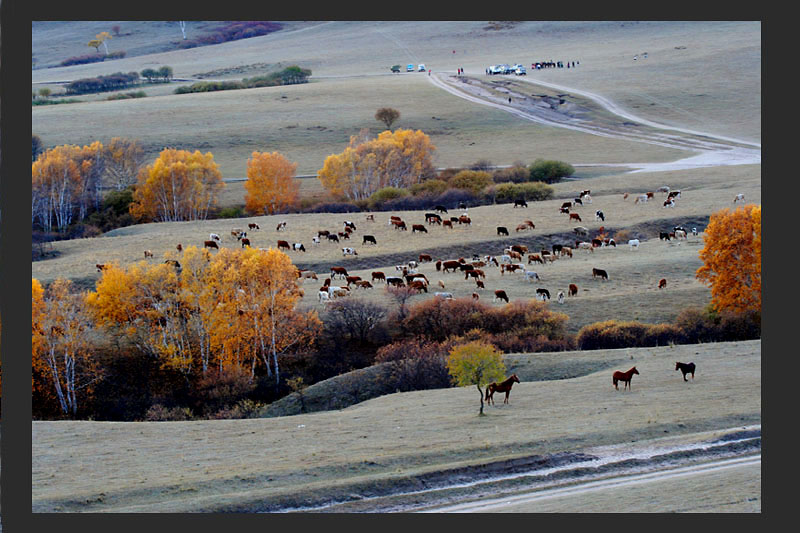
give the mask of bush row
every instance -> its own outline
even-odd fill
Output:
[[[120,59],[126,56],[126,51],[115,51],[117,52],[112,52],[106,55],[97,53],[71,57],[64,60],[59,63],[59,66],[66,66],[92,63],[97,62],[102,62],[106,60]]]
[[[130,87],[139,81],[140,77],[139,72],[132,72],[126,73],[118,72],[114,74],[76,80],[66,85],[65,89],[67,94],[81,94],[101,92],[123,89]]]
[[[174,92],[176,94],[182,94],[245,89],[261,87],[268,87],[302,83],[306,83],[308,78],[311,74],[310,69],[303,69],[297,66],[292,66],[286,68],[281,71],[262,76],[251,78],[246,78],[240,81],[231,80],[229,81],[210,81],[198,82],[191,85],[177,88]]]
[[[195,38],[182,41],[177,45],[181,48],[191,48],[199,46],[216,44],[263,35],[282,29],[283,25],[279,23],[267,21],[233,21],[219,28],[214,33]]]

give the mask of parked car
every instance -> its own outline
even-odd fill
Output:
[[[514,71],[516,75],[526,75],[526,70],[524,66],[520,65],[519,65]]]
[[[391,72],[395,73],[399,73],[400,71],[400,65],[393,65],[391,68]]]
[[[423,72],[427,70],[424,64],[419,64],[418,66],[418,70],[419,72]]]
[[[414,65],[412,64],[408,64],[407,67],[407,72],[413,72],[414,70]]]

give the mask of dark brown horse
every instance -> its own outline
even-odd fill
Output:
[[[636,374],[638,375],[639,373],[636,367],[632,367],[632,368],[625,372],[617,371],[614,372],[612,378],[613,385],[614,385],[616,390],[618,390],[618,382],[621,381],[624,385],[624,390],[626,387],[630,390],[632,375]]]
[[[509,396],[513,383],[519,383],[520,381],[516,374],[512,374],[511,376],[499,384],[494,382],[487,386],[486,391],[485,400],[490,404],[494,404],[493,395],[496,392],[505,392],[505,396],[504,403],[508,403]]]
[[[695,366],[694,362],[687,363],[676,362],[676,371],[681,370],[683,374],[684,381],[688,381],[685,376],[690,373],[694,380]]]

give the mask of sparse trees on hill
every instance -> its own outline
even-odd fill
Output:
[[[401,130],[393,131],[383,131],[376,139],[368,139],[365,130],[356,136],[352,136],[348,147],[340,154],[335,154],[327,157],[322,169],[318,171],[318,177],[325,188],[335,196],[356,200],[369,198],[375,191],[388,186],[402,188],[409,187],[434,174],[432,158],[435,147],[430,141],[429,137],[421,131]]]
[[[246,191],[245,198],[245,208],[252,213],[269,215],[279,213],[296,202],[299,191],[299,183],[295,178],[297,164],[291,162],[279,153],[253,152],[247,163],[247,180],[244,185]]]
[[[108,184],[117,190],[121,190],[135,183],[140,169],[144,162],[144,149],[139,141],[118,137],[114,137],[105,147],[105,167]]]
[[[218,194],[224,186],[220,172],[210,152],[205,154],[174,149],[164,149],[154,163],[146,167],[139,173],[137,186],[134,195],[134,202],[131,206],[131,214],[135,217],[146,220],[167,221],[203,220],[207,218],[210,208],[216,205]]]
[[[696,277],[711,287],[712,305],[719,311],[728,311],[741,312],[761,310],[761,206],[751,204],[740,207],[733,211],[724,209],[712,214],[704,234],[705,245],[698,255],[704,264],[696,271]]]

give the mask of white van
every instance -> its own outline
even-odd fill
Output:
[[[418,70],[419,72],[423,72],[427,70],[424,64],[419,64],[418,66]]]

